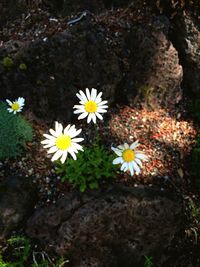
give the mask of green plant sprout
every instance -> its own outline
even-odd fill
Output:
[[[47,253],[43,251],[41,252],[36,252],[32,250],[31,242],[28,238],[21,236],[14,236],[7,240],[8,245],[9,255],[6,257],[10,259],[5,260],[1,252],[0,253],[0,267],[24,267],[28,266],[33,267],[64,267],[65,263],[70,262],[67,260],[63,257],[59,258],[55,263],[51,260]],[[35,259],[37,255],[41,256],[39,261]]]
[[[144,256],[145,260],[144,265],[144,267],[153,267],[153,258],[152,257]]]

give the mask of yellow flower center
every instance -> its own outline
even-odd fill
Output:
[[[97,105],[95,101],[91,100],[85,103],[85,108],[86,112],[91,113],[93,113],[97,111]]]
[[[56,140],[56,145],[59,150],[63,150],[63,151],[70,147],[71,145],[71,138],[67,135],[63,135],[59,136]]]
[[[11,108],[15,111],[17,111],[20,107],[20,106],[17,102],[13,102],[15,103],[12,103]]]
[[[133,161],[135,159],[135,155],[134,151],[130,149],[125,149],[127,150],[124,150],[122,154],[122,159],[123,157],[124,161],[129,162]]]

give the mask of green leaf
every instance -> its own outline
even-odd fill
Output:
[[[89,184],[90,189],[97,189],[98,187],[98,183],[95,181]]]
[[[79,188],[81,192],[84,192],[86,189],[86,184],[81,184]]]

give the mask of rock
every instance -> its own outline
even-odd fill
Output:
[[[105,192],[88,193],[80,194],[70,194],[62,199],[54,206],[50,206],[36,211],[28,222],[26,231],[29,237],[38,239],[44,244],[58,253],[62,255],[67,253],[72,255],[72,262],[74,267],[93,266],[143,266],[144,262],[144,255],[153,257],[154,261],[159,265],[165,258],[165,251],[169,246],[175,235],[179,230],[181,219],[181,208],[180,201],[164,193],[159,190],[141,187],[135,188],[118,187],[111,188]]]
[[[174,19],[172,37],[174,44],[179,52],[181,62],[183,66],[184,72],[184,86],[187,92],[193,94],[198,97],[200,97],[200,22],[191,13],[187,12],[182,14]]]
[[[182,94],[181,84],[183,75],[182,67],[179,63],[178,53],[169,39],[168,36],[169,20],[164,16],[158,16],[148,22],[138,23],[133,26],[130,33],[127,36],[127,45],[130,52],[130,69],[126,79],[125,91],[128,103],[133,106],[135,106],[139,103],[148,108],[154,109],[161,108],[169,108],[175,105],[181,100]]]
[[[10,177],[0,184],[0,240],[11,234],[12,231],[14,230],[24,222],[32,212],[36,201],[36,193],[32,184],[28,178],[20,177]]]

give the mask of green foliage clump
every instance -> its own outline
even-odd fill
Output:
[[[62,181],[68,181],[74,185],[74,186],[78,186],[80,191],[83,192],[89,187],[91,189],[98,189],[100,180],[106,178],[110,178],[114,177],[115,173],[115,167],[112,163],[114,156],[108,153],[104,147],[95,141],[90,147],[84,148],[84,152],[79,152],[77,155],[77,161],[70,158],[63,164],[57,161],[56,172],[57,174],[61,175]]]
[[[20,115],[11,113],[9,113],[7,109],[7,105],[3,103],[0,103],[0,155],[0,159],[10,158],[15,157],[21,154],[26,145],[26,141],[31,141],[33,136],[32,126]]]
[[[33,256],[35,252],[32,251],[32,246],[30,240],[25,237],[17,236],[16,237],[12,237],[8,240],[7,241],[7,248],[5,251],[7,252],[6,261],[4,256],[0,251],[0,267],[24,267],[28,266],[33,267],[59,267],[64,266],[64,263],[69,261],[65,261],[64,257],[62,257],[55,263],[53,263],[49,256],[44,252],[39,253],[41,252],[35,253],[40,255],[41,257],[40,261],[35,259],[37,258],[34,256]],[[35,257],[34,261],[33,259]]]
[[[192,219],[198,223],[200,222],[200,210],[192,200],[190,200],[189,205],[190,217],[191,215]]]
[[[14,66],[14,62],[13,62],[12,58],[8,57],[4,57],[2,63],[4,67],[10,69],[8,68],[12,68]]]
[[[26,71],[27,69],[27,65],[24,63],[22,63],[19,65],[19,69],[22,71]]]

